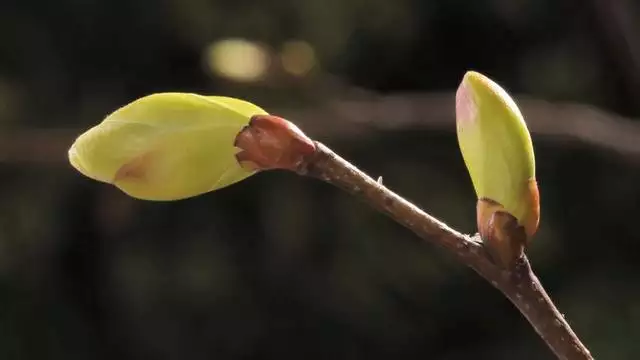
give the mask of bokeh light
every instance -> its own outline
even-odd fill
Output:
[[[225,39],[213,43],[206,48],[205,52],[206,64],[211,72],[217,75],[234,81],[243,82],[251,82],[260,80],[265,74],[269,66],[270,62],[267,50],[263,45],[244,39]]]
[[[292,40],[285,43],[282,48],[281,55],[281,62],[284,70],[289,73],[296,76],[303,76],[313,69],[316,63],[316,56],[313,47],[307,42],[296,40]]]

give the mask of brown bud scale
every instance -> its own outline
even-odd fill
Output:
[[[305,157],[313,154],[316,150],[314,142],[309,138],[294,124],[282,118],[271,115],[257,115],[252,117],[248,125],[242,129],[236,138],[234,145],[240,150],[235,157],[242,166],[255,170],[283,169],[295,171],[303,161]]]

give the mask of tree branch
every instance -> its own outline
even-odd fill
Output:
[[[340,188],[364,201],[374,208],[386,214],[394,220],[412,231],[423,239],[431,241],[451,252],[460,262],[470,267],[503,293],[521,312],[559,359],[572,360],[582,360],[593,359],[588,350],[581,342],[545,291],[541,283],[532,270],[527,257],[523,256],[512,270],[504,270],[491,261],[478,236],[469,236],[458,232],[393,192],[367,175],[320,143],[316,143],[316,151],[310,156],[305,157],[295,170],[299,174],[317,178]]]

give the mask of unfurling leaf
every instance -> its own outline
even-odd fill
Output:
[[[535,174],[535,157],[531,138],[525,122],[516,104],[504,89],[487,77],[477,72],[470,71],[466,73],[456,93],[456,120],[459,145],[478,197],[477,212],[478,229],[493,258],[506,267],[510,267],[521,255],[537,229],[539,221],[539,197]]]
[[[236,137],[249,124],[251,117],[268,114],[257,106],[245,101],[227,97],[208,96],[186,93],[158,93],[141,98],[113,112],[100,123],[79,136],[69,150],[68,154],[70,163],[83,174],[96,180],[113,184],[129,195],[138,199],[165,201],[183,199],[221,188],[242,180],[253,174],[257,170],[240,165],[235,155],[240,151],[235,145]]]

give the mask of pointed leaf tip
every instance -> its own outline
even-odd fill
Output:
[[[465,123],[476,120],[477,108],[470,85],[466,81],[462,81],[456,92],[456,113],[457,125],[459,128],[464,127]]]

